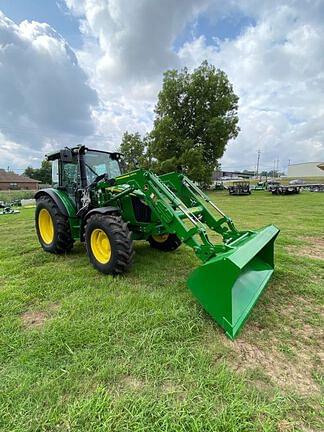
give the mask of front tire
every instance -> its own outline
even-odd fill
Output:
[[[126,223],[118,216],[112,216],[99,214],[95,214],[87,220],[85,228],[85,242],[88,256],[91,263],[96,269],[103,273],[116,275],[124,273],[131,267],[134,255],[133,244],[130,231],[129,231]]]
[[[74,241],[72,237],[68,218],[61,213],[58,207],[55,203],[49,196],[44,195],[37,199],[36,203],[35,222],[37,235],[42,248],[47,252],[58,254],[70,251],[72,249]]]
[[[173,251],[177,249],[181,244],[181,240],[176,236],[178,235],[173,234],[169,233],[171,234],[165,234],[157,236],[150,236],[148,239],[149,242],[151,247],[163,251]]]

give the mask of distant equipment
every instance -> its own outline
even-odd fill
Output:
[[[216,181],[214,185],[214,190],[217,191],[222,191],[226,188],[225,187],[222,181]]]
[[[305,180],[301,179],[295,179],[290,181],[289,180],[289,185],[302,185],[308,183]]]
[[[273,191],[271,190],[273,190],[280,186],[280,182],[279,181],[269,180],[268,182],[267,180],[266,189],[271,192]]]
[[[235,195],[239,196],[240,195],[250,195],[251,193],[250,186],[249,182],[239,181],[235,181],[237,182],[233,182],[233,185],[228,187],[229,194],[231,195]]]
[[[22,198],[20,206],[21,205],[23,207],[30,207],[28,206],[32,207],[36,205],[36,200],[34,199],[23,199]]]
[[[0,215],[8,215],[20,213],[20,211],[18,210],[16,210],[8,206],[9,207],[4,207],[3,210],[0,211]]]
[[[272,194],[275,195],[284,195],[299,194],[302,186],[293,185],[285,186],[287,185],[282,185],[278,184],[280,185],[273,186],[271,190]]]
[[[311,185],[306,185],[308,186],[308,190],[311,192],[324,192],[324,184],[309,184]]]
[[[253,190],[258,191],[262,190],[266,190],[267,185],[266,182],[258,182],[255,186]]]

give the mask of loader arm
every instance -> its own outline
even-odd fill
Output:
[[[192,271],[187,282],[190,289],[194,295],[210,315],[224,328],[229,338],[234,339],[242,327],[250,312],[266,286],[274,270],[274,240],[280,231],[273,224],[258,230],[248,231],[241,231],[237,230],[231,218],[224,214],[197,185],[181,173],[171,173],[159,176],[147,171],[140,169],[115,178],[115,186],[123,189],[116,193],[112,193],[108,204],[127,194],[134,192],[140,193],[147,206],[149,206],[157,223],[148,224],[152,234],[174,233],[185,243],[192,248],[203,264]],[[215,245],[208,236],[207,228],[221,235],[223,241]],[[216,217],[215,211],[221,216]]]
[[[145,198],[145,202],[151,209],[160,222],[160,233],[166,232],[170,233],[174,233],[185,243],[193,249],[198,257],[204,262],[208,260],[219,252],[225,252],[231,249],[230,242],[236,240],[245,233],[237,231],[232,221],[217,207],[211,201],[198,187],[182,174],[174,173],[164,176],[159,177],[151,172],[143,170],[137,170],[116,178],[116,186],[127,185],[129,192],[136,190],[142,192]],[[223,245],[215,245],[210,241],[206,229],[207,227],[215,231],[223,237]],[[222,217],[218,219],[215,216],[207,207],[208,203],[214,207],[220,213]],[[109,204],[118,197],[114,195],[109,202]],[[127,193],[127,189],[118,194],[123,195]]]

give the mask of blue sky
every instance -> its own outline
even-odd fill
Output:
[[[187,24],[185,28],[177,37],[174,43],[174,49],[176,50],[180,49],[183,44],[187,42],[192,42],[192,40],[200,36],[203,36],[208,44],[214,44],[216,39],[223,40],[227,39],[232,40],[236,38],[248,27],[256,25],[253,17],[246,16],[239,11],[233,11],[228,15],[216,17],[211,16],[207,13],[204,13],[197,17],[197,19]]]
[[[139,0],[131,2],[127,0],[0,0],[0,119],[0,167],[9,166],[19,171],[27,165],[38,166],[45,153],[59,146],[84,143],[100,148],[113,149],[119,145],[124,131],[139,132],[143,135],[151,130],[157,94],[161,87],[163,73],[166,69],[187,67],[192,70],[205,60],[226,72],[239,98],[240,133],[237,139],[229,143],[221,162],[225,169],[254,169],[258,149],[261,149],[261,169],[271,169],[275,160],[279,159],[279,169],[286,169],[289,159],[292,163],[324,159],[324,3],[320,0],[309,2],[306,8],[304,0],[266,0],[260,3],[253,0],[223,2],[218,0]]]
[[[82,34],[79,29],[79,19],[72,14],[70,12],[63,0],[15,0],[11,1],[5,0],[0,0],[0,8],[9,18],[18,23],[24,20],[32,20],[40,22],[45,22],[50,25],[68,41],[71,46],[78,49],[82,46]],[[215,18],[206,13],[201,14],[194,20],[186,25],[184,30],[177,36],[174,42],[174,49],[178,50],[184,43],[192,41],[193,38],[202,35],[206,38],[207,43],[213,43],[215,38],[222,40],[227,39],[235,39],[246,27],[255,25],[255,21],[252,17],[246,16],[239,11],[232,11],[230,15]]]
[[[79,30],[79,20],[69,12],[64,2],[60,0],[57,1],[53,0],[0,0],[0,10],[7,16],[17,23],[19,23],[24,20],[32,20],[40,22],[46,22],[65,38],[73,47],[78,48],[82,45],[82,35]]]

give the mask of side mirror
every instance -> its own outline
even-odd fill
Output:
[[[69,149],[64,149],[60,151],[60,159],[64,162],[68,163],[72,163],[73,162],[73,158],[72,151]]]

